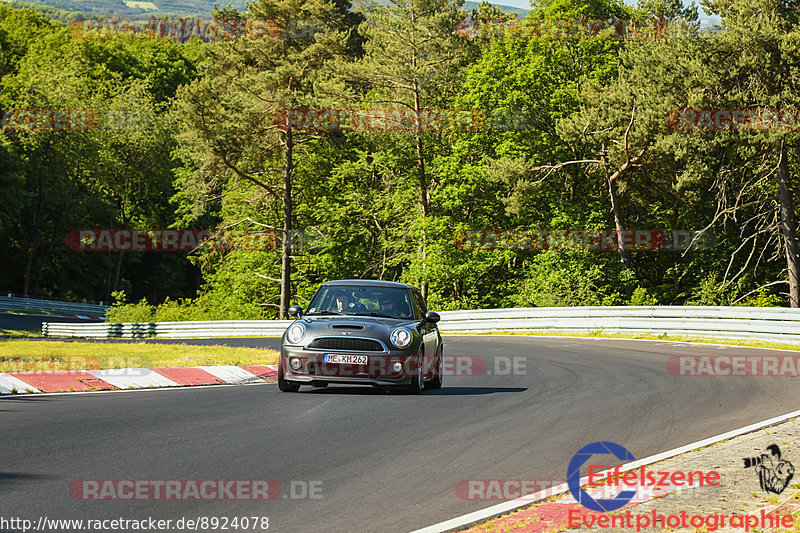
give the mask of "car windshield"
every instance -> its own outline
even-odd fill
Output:
[[[413,317],[410,294],[407,289],[395,287],[348,286],[332,285],[321,287],[307,308],[306,315],[347,315],[370,316],[405,319]]]

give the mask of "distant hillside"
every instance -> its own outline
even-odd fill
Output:
[[[59,9],[90,16],[110,16],[124,18],[145,18],[149,16],[166,16],[200,18],[209,18],[214,0],[156,0],[152,1],[120,0],[27,0],[23,2],[2,0],[6,3],[18,7],[26,7],[44,12],[54,18],[63,20],[63,12],[55,16],[51,8]],[[223,2],[217,2],[218,5],[230,4],[240,10],[246,10],[245,0],[227,0]]]
[[[32,0],[18,1],[0,0],[17,7],[26,7],[44,12],[52,18],[63,21],[72,20],[80,15],[99,16],[111,16],[123,18],[155,16],[167,16],[201,18],[208,18],[215,0],[151,0],[147,1],[131,0]],[[235,8],[241,10],[246,10],[245,0],[218,0],[216,4],[221,5],[229,3]],[[508,12],[523,16],[529,11],[499,4],[494,4]],[[467,12],[478,8],[478,2],[466,0],[463,7]]]
[[[500,8],[504,11],[510,13],[514,13],[521,17],[525,17],[529,12],[529,10],[500,4],[493,2],[489,2]],[[478,2],[471,1],[469,0],[465,0],[463,8],[468,11],[472,11],[477,9],[479,4]]]

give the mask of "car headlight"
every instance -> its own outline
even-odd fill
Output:
[[[401,327],[396,329],[391,333],[390,338],[391,342],[398,348],[403,348],[407,346],[411,343],[412,337],[411,331],[409,329]]]
[[[288,329],[287,336],[287,340],[291,343],[295,344],[299,342],[304,338],[306,331],[306,327],[301,323],[295,323]]]

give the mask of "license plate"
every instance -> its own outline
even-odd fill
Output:
[[[368,356],[364,355],[338,354],[324,354],[324,363],[356,364],[364,365],[368,363]]]

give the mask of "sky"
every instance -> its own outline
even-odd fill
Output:
[[[530,0],[488,0],[499,5],[506,5],[519,8],[528,9],[530,8]],[[719,18],[716,16],[711,17],[705,14],[698,2],[696,2],[698,6],[700,15],[701,25],[704,26],[709,26],[719,22]],[[625,4],[630,5],[636,5],[636,0],[624,0]],[[684,4],[689,5],[691,1],[684,0]]]

